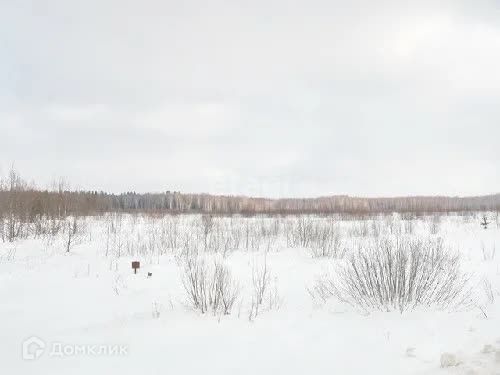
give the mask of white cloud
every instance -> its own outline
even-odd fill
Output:
[[[76,2],[52,0],[44,2],[6,1],[0,5],[0,158],[7,165],[14,161],[23,173],[41,180],[61,174],[77,185],[116,190],[163,190],[208,191],[268,195],[319,195],[341,193],[380,195],[446,193],[479,194],[500,185],[500,175],[493,166],[498,163],[497,146],[500,116],[500,18],[496,1],[395,2],[391,1],[267,1],[243,2],[159,1],[129,2],[116,0]]]

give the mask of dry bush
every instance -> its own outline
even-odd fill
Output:
[[[489,304],[494,304],[495,300],[495,291],[494,293],[493,287],[489,279],[488,278],[484,278],[482,282],[482,286],[486,299]]]
[[[182,280],[183,286],[188,298],[188,302],[194,309],[204,313],[212,311],[214,315],[222,314],[226,315],[230,313],[239,295],[240,290],[239,285],[232,276],[229,268],[220,261],[216,260],[210,264],[204,259],[199,257],[191,256],[185,258],[184,269]]]
[[[435,235],[436,235],[439,233],[441,225],[441,216],[437,214],[433,216],[431,221],[429,224],[429,228],[430,234]]]
[[[349,227],[348,234],[351,237],[360,237],[365,238],[370,236],[371,232],[370,227],[367,220],[365,219],[359,222],[355,222]]]
[[[404,222],[404,231],[406,235],[412,235],[414,232],[414,222],[412,218],[405,218],[403,222]]]
[[[156,301],[153,301],[152,304],[152,318],[155,319],[159,319],[161,315],[161,313],[163,309],[163,305]]]
[[[208,249],[208,242],[209,236],[213,230],[214,228],[214,219],[212,215],[202,215],[201,220],[201,224],[203,231],[203,236],[204,248],[206,252]]]
[[[401,235],[402,231],[401,225],[401,221],[395,214],[386,216],[384,220],[387,231],[389,234],[397,236]]]
[[[122,290],[127,289],[128,286],[127,285],[126,281],[123,277],[123,276],[117,273],[116,272],[113,278],[112,288],[115,294],[118,296],[121,294]]]
[[[315,229],[315,225],[313,217],[306,215],[302,215],[288,223],[287,230],[287,242],[290,247],[301,247],[306,248],[309,244],[314,234]]]
[[[265,256],[262,262],[254,262],[252,269],[252,292],[251,305],[248,318],[251,320],[255,319],[261,311],[262,307],[269,310],[279,308],[281,301],[278,292],[276,278],[274,278],[270,269],[268,266],[266,257]],[[274,284],[270,283],[274,279]]]
[[[258,225],[250,219],[240,219],[219,217],[207,215],[203,215],[200,220],[192,223],[192,235],[197,237],[199,242],[203,243],[203,251],[220,254],[224,257],[228,256],[231,252],[242,248],[243,244],[244,230],[243,225],[246,221],[247,232],[246,245],[248,249],[250,243],[253,243],[254,236],[258,231]]]
[[[14,260],[16,256],[17,248],[15,245],[10,247],[5,248],[5,252],[0,252],[0,264],[3,263],[10,262]]]
[[[309,246],[308,246],[313,257],[317,258],[326,257],[330,257],[339,258],[344,256],[345,252],[345,248],[342,242],[342,237],[340,232],[337,228],[332,225],[328,226],[318,227],[315,232],[313,237],[310,242]]]
[[[162,234],[165,239],[166,245],[168,249],[173,250],[177,249],[179,241],[180,231],[179,226],[180,218],[173,216],[168,216],[164,218]]]
[[[456,309],[470,304],[469,277],[460,271],[459,255],[446,251],[440,238],[427,240],[403,238],[377,240],[369,247],[360,249],[342,264],[335,273],[327,273],[318,279],[312,290],[313,296],[325,300],[333,296],[341,301],[364,311],[379,310],[398,310],[402,312],[422,306],[434,307],[440,309]]]
[[[482,253],[484,262],[485,261],[492,261],[495,259],[496,251],[496,244],[494,244],[489,248],[487,248],[483,241],[481,244]]]
[[[375,219],[371,221],[371,230],[372,234],[374,237],[378,237],[381,235],[382,229],[381,221],[377,219]]]
[[[327,219],[314,217],[309,215],[301,215],[300,217],[294,218],[288,220],[284,227],[284,232],[286,239],[287,247],[295,247],[308,248],[314,244],[320,242],[325,235],[325,233],[332,233],[336,230],[334,221],[330,218]]]
[[[69,253],[74,247],[82,243],[85,237],[86,225],[85,221],[77,217],[68,217],[65,221],[63,229],[62,228],[64,250]]]
[[[125,245],[124,237],[127,232],[124,228],[124,216],[120,213],[113,213],[105,216],[105,227],[104,231],[105,239],[105,256],[107,257],[110,255],[116,258],[120,257],[124,251]],[[133,216],[135,219],[135,215],[130,215]]]
[[[295,219],[289,220],[285,226],[285,230],[286,242],[288,247],[299,247],[308,249],[313,257],[317,258],[322,257],[342,257],[344,252],[342,241],[342,233],[336,222],[331,218],[318,218],[311,216],[301,216]]]
[[[258,313],[259,306],[263,303],[266,292],[269,286],[271,275],[270,271],[268,267],[266,257],[264,260],[261,264],[254,263],[252,270],[252,283],[253,291],[252,302],[252,306],[256,305],[255,306],[255,317]]]

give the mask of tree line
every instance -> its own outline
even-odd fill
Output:
[[[41,189],[21,177],[15,170],[11,170],[8,175],[0,180],[0,220],[30,222],[41,218],[60,219],[69,216],[79,216],[98,215],[108,212],[147,212],[170,213],[202,213],[227,215],[234,214],[251,215],[260,214],[373,214],[397,212],[421,214],[443,212],[500,211],[500,194],[472,197],[425,196],[382,198],[367,198],[342,195],[314,198],[292,198],[278,199],[202,194],[191,194],[167,191],[159,193],[141,193],[130,192],[115,194],[99,191],[70,190],[63,182],[54,183],[51,189]],[[15,225],[10,230],[16,231]]]

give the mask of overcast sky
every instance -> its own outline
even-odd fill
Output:
[[[157,191],[170,190],[267,196],[312,196],[336,194],[379,196],[426,194],[467,195],[500,192],[500,1],[293,1],[89,0],[0,0],[0,173],[5,174],[12,164],[24,175],[43,185],[63,175],[74,187],[115,191]]]

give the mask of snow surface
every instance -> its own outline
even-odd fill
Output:
[[[66,253],[61,241],[27,240],[0,244],[0,373],[8,374],[217,374],[500,374],[500,253],[485,261],[482,249],[500,248],[500,229],[493,225],[483,231],[477,218],[467,220],[458,216],[442,217],[438,235],[451,247],[461,251],[464,268],[474,273],[476,280],[489,279],[495,301],[488,300],[479,281],[475,291],[479,307],[467,311],[449,312],[420,310],[408,312],[375,312],[363,315],[335,301],[322,306],[312,299],[307,289],[332,260],[312,258],[306,248],[288,248],[278,242],[266,255],[280,298],[280,306],[263,310],[255,319],[249,320],[249,301],[252,264],[263,257],[265,251],[234,251],[227,258],[233,273],[242,282],[241,297],[230,316],[202,315],[188,307],[181,281],[181,268],[174,251],[161,255],[119,256],[114,252],[105,256],[105,224],[102,218],[87,219],[87,234],[82,242]],[[23,340],[38,336],[46,347],[39,359],[23,359]],[[93,353],[95,347],[126,347],[126,353]],[[441,355],[451,353],[460,364],[441,368]],[[127,219],[128,225],[147,230],[150,220]],[[53,355],[54,344],[69,349],[65,356]],[[417,220],[417,231],[426,232],[430,220]],[[135,276],[130,265],[132,260],[140,260],[142,267]],[[360,224],[352,221],[341,224],[347,228]],[[133,230],[126,229],[123,236],[134,237]],[[81,352],[71,353],[75,346]]]

